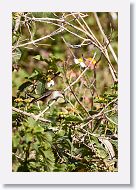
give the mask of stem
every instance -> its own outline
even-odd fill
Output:
[[[34,119],[37,120],[37,117],[38,116],[31,113],[27,113],[26,111],[23,111],[17,108],[13,107],[12,106],[12,110],[21,114],[25,115]],[[52,121],[42,118],[39,117],[38,120],[42,121],[43,122],[49,123]]]
[[[109,42],[109,41],[103,30],[102,26],[97,15],[97,13],[94,13],[95,18],[99,28],[103,37],[108,45],[113,57],[117,64],[118,64],[117,56],[116,55],[110,43]]]

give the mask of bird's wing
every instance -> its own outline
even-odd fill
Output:
[[[41,97],[38,98],[34,101],[38,101],[46,98],[52,94],[52,90],[48,90],[48,91],[44,93]]]

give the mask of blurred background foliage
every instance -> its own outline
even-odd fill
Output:
[[[107,60],[98,47],[94,46],[91,42],[82,44],[83,40],[79,36],[88,40],[87,34],[80,31],[72,26],[80,27],[78,20],[80,21],[80,17],[73,18],[73,14],[57,12],[56,13],[34,12],[15,12],[12,16],[12,48],[13,52],[12,71],[12,103],[13,107],[31,114],[37,115],[48,106],[40,102],[36,103],[31,100],[39,97],[49,90],[61,90],[65,95],[66,101],[62,102],[58,100],[46,111],[42,117],[51,121],[46,123],[31,117],[24,115],[18,111],[13,111],[12,137],[13,153],[13,171],[22,172],[31,172],[35,171],[40,172],[54,172],[93,172],[118,171],[117,161],[118,159],[118,153],[117,122],[118,115],[117,108],[118,84],[113,79],[108,66]],[[117,13],[102,12],[97,14],[103,30],[115,53],[118,57],[118,17]],[[103,47],[106,47],[105,42],[99,28],[93,13],[80,13],[96,38],[101,43]],[[95,69],[88,69],[82,77],[69,90],[65,91],[66,88],[80,76],[84,69],[81,64],[75,64],[75,59],[84,61],[89,58],[92,58],[96,52],[95,61],[98,62]],[[111,52],[107,46],[110,61],[116,72],[118,68],[115,60]],[[65,25],[67,30],[63,30],[51,36],[47,36]],[[54,85],[49,84],[53,79]],[[38,39],[45,37],[47,38],[36,41]],[[50,18],[45,22],[44,18]],[[66,22],[61,22],[62,18]],[[73,35],[72,32],[78,35]],[[59,19],[54,21],[53,19]],[[85,23],[82,25],[85,27]]]

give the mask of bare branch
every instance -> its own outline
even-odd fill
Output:
[[[45,36],[32,41],[22,44],[16,45],[15,47],[13,46],[14,49],[18,47],[21,47],[26,46],[31,44],[35,44],[35,43],[43,40],[51,37],[57,34],[62,32],[64,29],[62,27],[54,31],[50,34]]]
[[[110,43],[109,42],[109,41],[102,28],[101,24],[97,15],[98,14],[94,12],[94,15],[99,28],[102,34],[102,35],[104,38],[109,47],[110,50],[113,56],[113,57],[117,64],[118,64],[117,56],[116,55]]]
[[[39,117],[38,119],[37,119],[37,115],[35,115],[32,113],[30,113],[26,112],[14,107],[12,107],[12,110],[19,113],[23,115],[25,115],[34,119],[37,120],[41,120],[40,121],[49,123],[52,121],[42,118]]]

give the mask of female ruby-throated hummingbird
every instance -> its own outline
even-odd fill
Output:
[[[42,101],[43,102],[47,104],[49,103],[49,101],[53,100],[57,100],[59,98],[63,98],[64,100],[64,96],[61,91],[55,90],[48,90],[48,91],[44,93],[41,97],[38,98],[33,100],[32,102]]]

